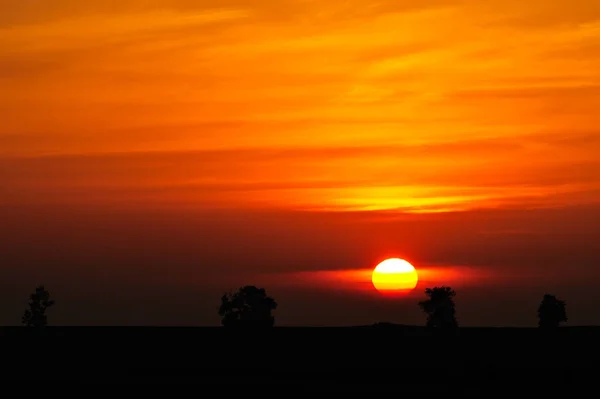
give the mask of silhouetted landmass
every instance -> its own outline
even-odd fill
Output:
[[[404,325],[385,322],[353,327],[275,327],[272,312],[278,305],[261,287],[245,286],[230,294],[223,295],[219,312],[224,327],[46,327],[45,311],[55,303],[42,285],[30,296],[29,307],[22,320],[26,327],[43,327],[44,336],[36,339],[21,340],[37,328],[17,327],[0,328],[2,342],[20,343],[19,352],[3,354],[3,363],[9,366],[1,377],[23,381],[66,380],[84,382],[154,383],[159,382],[214,384],[216,389],[241,392],[246,395],[266,389],[286,395],[297,391],[365,393],[384,392],[431,394],[474,394],[481,396],[502,392],[514,396],[531,388],[534,394],[564,392],[571,395],[587,381],[595,381],[600,351],[593,348],[600,334],[600,327],[559,327],[566,318],[565,302],[546,294],[538,309],[541,328],[487,328],[459,327],[453,298],[457,294],[448,286],[425,289],[426,299],[417,303],[427,316],[423,326]],[[429,336],[451,333],[455,336],[429,340]],[[269,327],[260,329],[230,328],[246,326]],[[546,333],[549,329],[554,333],[550,342]],[[60,348],[51,352],[54,343],[60,343]]]
[[[560,327],[558,337],[549,342],[540,328],[479,328],[459,327],[457,338],[431,339],[432,330],[421,326],[408,326],[385,323],[366,326],[328,328],[324,327],[274,327],[268,331],[234,329],[219,327],[47,327],[48,336],[42,339],[27,340],[28,344],[13,359],[9,354],[3,355],[3,362],[12,366],[4,373],[4,378],[68,380],[95,382],[162,382],[215,384],[223,389],[241,389],[248,393],[268,389],[286,394],[302,389],[354,392],[396,391],[426,394],[434,392],[487,394],[505,391],[522,392],[525,383],[539,385],[535,392],[547,390],[558,391],[573,379],[597,371],[596,353],[593,344],[600,335],[600,327]],[[25,342],[21,338],[27,327],[0,328],[2,342]],[[40,377],[31,373],[37,359],[53,360]],[[57,346],[61,346],[51,353],[48,348],[40,352],[40,346]],[[25,355],[28,350],[35,351],[35,356]]]
[[[130,339],[138,337],[169,338],[185,340],[194,337],[198,338],[204,335],[218,337],[244,333],[227,332],[232,330],[219,326],[201,327],[148,327],[144,326],[134,327],[112,326],[91,327],[69,326],[46,326],[47,336],[82,338],[91,338],[100,336],[107,339],[117,338]],[[275,336],[291,334],[307,334],[307,340],[322,336],[332,337],[336,334],[351,334],[364,332],[375,337],[379,336],[387,337],[393,334],[400,338],[404,336],[431,337],[437,334],[426,326],[410,325],[383,322],[370,325],[363,325],[340,327],[319,327],[273,326]],[[545,334],[536,327],[458,327],[456,339],[471,338],[521,338],[528,339],[535,338],[546,339]],[[556,330],[559,336],[570,337],[600,337],[600,326],[562,326]],[[0,337],[7,338],[17,338],[28,335],[27,329],[23,327],[11,326],[0,327]]]

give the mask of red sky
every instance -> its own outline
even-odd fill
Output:
[[[59,1],[0,1],[0,324],[17,324],[29,291],[43,281],[61,303],[52,311],[57,324],[217,324],[216,307],[221,293],[246,282],[264,285],[281,303],[276,317],[281,324],[351,324],[381,321],[423,323],[416,304],[426,284],[451,283],[458,290],[459,318],[463,324],[533,325],[537,303],[547,290],[567,301],[571,324],[599,324],[600,294],[594,294],[600,260],[600,161],[600,4],[595,0],[520,1],[432,0],[420,1],[201,0]],[[423,270],[435,270],[411,297],[394,303],[331,271],[368,269],[387,256],[404,257]]]

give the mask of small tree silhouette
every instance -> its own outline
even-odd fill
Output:
[[[224,294],[221,299],[221,305],[218,312],[222,319],[222,325],[228,327],[246,327],[250,326],[271,327],[274,325],[274,318],[271,312],[277,308],[277,304],[274,299],[267,296],[265,288],[258,288],[254,286],[244,286],[234,293]]]
[[[449,287],[441,286],[443,287],[426,288],[425,293],[429,298],[429,299],[419,302],[419,306],[427,315],[426,327],[446,331],[453,331],[459,326],[456,317],[455,304],[453,299],[456,294],[456,292]]]
[[[22,322],[25,326],[41,328],[47,326],[47,318],[46,313],[47,309],[54,305],[55,301],[50,299],[50,294],[42,284],[36,288],[34,293],[30,295],[28,306],[30,307],[23,313]]]
[[[566,312],[566,305],[565,301],[557,299],[555,295],[545,294],[538,308],[539,327],[551,329],[558,328],[561,322],[565,322],[568,320]]]

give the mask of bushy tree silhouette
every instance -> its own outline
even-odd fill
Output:
[[[442,287],[426,288],[425,293],[429,299],[419,302],[420,307],[427,315],[426,327],[448,332],[456,330],[458,326],[456,318],[455,304],[453,299],[457,293],[449,287],[443,286]]]
[[[555,295],[545,294],[538,308],[539,327],[542,328],[549,329],[558,328],[561,322],[565,322],[568,320],[566,312],[566,305],[565,301],[557,299]]]
[[[221,304],[218,312],[222,319],[222,325],[228,327],[272,327],[274,324],[274,316],[270,313],[277,308],[277,304],[275,300],[267,295],[265,289],[254,286],[244,286],[234,293],[224,294],[221,299]]]
[[[46,311],[55,304],[55,301],[50,299],[50,294],[42,284],[36,288],[34,293],[31,293],[28,304],[29,308],[24,313],[22,317],[22,323],[28,327],[35,327],[39,328],[47,326],[47,320]]]

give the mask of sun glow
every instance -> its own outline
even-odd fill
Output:
[[[376,266],[372,273],[372,281],[373,285],[380,293],[387,294],[394,294],[407,293],[411,291],[416,287],[418,280],[418,275],[413,265],[404,260],[396,258],[392,258],[384,261]]]

